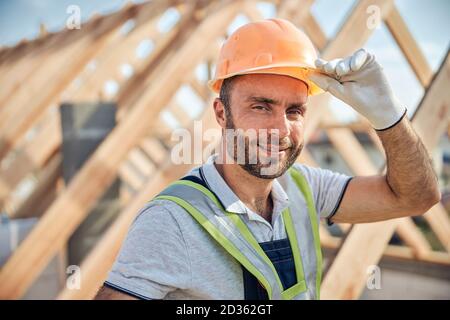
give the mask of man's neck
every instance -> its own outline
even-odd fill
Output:
[[[270,196],[272,187],[273,180],[267,179],[262,179],[254,176],[245,171],[239,164],[218,164],[214,163],[215,167],[228,185],[242,202],[252,210],[260,215],[268,221],[271,222],[271,218],[273,207],[272,197]]]

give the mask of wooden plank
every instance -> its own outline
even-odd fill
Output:
[[[46,162],[51,154],[61,143],[61,138],[59,120],[56,114],[52,113],[43,122],[44,127],[40,130],[38,135],[32,141],[28,141],[25,150],[20,152],[19,156],[7,171],[0,172],[0,199],[4,199],[24,176],[32,170],[39,169],[42,164]],[[118,39],[118,43],[113,43],[114,49],[104,50],[108,53],[114,53],[107,56],[101,64],[95,70],[92,77],[88,79],[82,79],[82,86],[75,91],[66,95],[67,100],[75,97],[84,101],[91,99],[95,99],[95,95],[100,89],[106,79],[107,75],[106,70],[111,74],[111,65],[117,65],[119,60],[130,54],[130,52],[134,53],[135,45],[137,41],[150,31],[150,24],[156,24],[151,19],[149,23],[142,24],[143,21],[157,14],[164,8],[160,3],[158,6],[147,6],[140,10],[138,16],[135,18],[137,26],[125,40]],[[102,60],[101,57],[97,56],[97,60]],[[28,148],[34,149],[29,151]],[[141,25],[138,24],[141,20]]]
[[[106,24],[101,24],[91,31],[92,33],[89,38],[83,38],[65,47],[58,53],[48,57],[54,59],[52,68],[41,70],[34,75],[27,81],[27,85],[15,95],[7,104],[14,105],[15,111],[2,125],[0,131],[0,159],[6,155],[15,145],[20,138],[31,126],[36,118],[45,111],[48,106],[52,103],[65,88],[76,76],[89,61],[96,54],[116,35],[115,30],[135,12],[131,10],[126,10],[112,20],[108,20]]]
[[[429,210],[424,216],[425,219],[428,223],[447,252],[450,252],[450,221],[447,212],[441,202]]]
[[[144,94],[140,100],[97,149],[64,191],[46,212],[37,225],[5,264],[0,273],[0,297],[12,299],[20,297],[51,258],[64,243],[84,218],[91,207],[113,180],[122,161],[130,149],[138,143],[147,132],[149,124],[159,111],[161,107],[165,105],[180,84],[175,75],[185,74],[196,65],[208,45],[228,24],[238,11],[241,5],[239,1],[214,6],[216,10],[212,11],[190,37],[190,41],[186,43],[177,51],[168,64],[164,66],[165,72],[160,73],[159,81],[154,83]],[[149,100],[152,104],[152,108],[148,107]]]
[[[151,161],[144,153],[141,149],[138,148],[134,148],[129,154],[128,160],[142,175],[147,177],[148,176],[154,171],[155,167]]]
[[[405,244],[413,249],[413,253],[419,258],[427,255],[432,249],[430,245],[421,231],[417,228],[412,219],[408,217],[404,217],[399,219],[400,221],[397,226],[396,232],[404,242]]]
[[[120,166],[118,174],[119,174],[120,179],[124,182],[135,191],[140,189],[144,183],[145,181],[144,177],[139,174],[127,161]]]
[[[316,48],[321,52],[327,43],[327,39],[326,36],[317,22],[315,18],[311,15],[310,9],[314,2],[314,0],[290,0],[286,1],[283,1],[279,9],[278,16],[282,18],[286,18],[298,26],[303,29],[310,38]]]
[[[174,28],[164,37],[158,42],[149,59],[141,63],[137,63],[133,64],[134,74],[120,89],[117,96],[117,102],[121,109],[127,109],[134,105],[154,82],[159,80],[160,74],[166,71],[161,68],[166,65],[167,61],[171,60],[179,48],[187,39],[188,30],[194,31],[199,22],[194,16],[197,7],[188,7],[188,8],[175,28]]]
[[[91,23],[86,26],[83,26],[83,31],[79,30],[66,30],[57,34],[50,41],[47,46],[41,53],[37,52],[35,58],[30,61],[31,62],[37,59],[37,65],[33,70],[22,68],[18,70],[4,81],[18,82],[20,90],[15,94],[7,95],[6,100],[2,100],[2,103],[7,104],[0,112],[0,125],[8,119],[7,115],[10,116],[10,112],[16,110],[16,104],[14,102],[21,95],[27,94],[26,89],[33,89],[32,93],[35,93],[36,88],[31,85],[34,83],[45,82],[44,77],[49,75],[44,72],[50,73],[48,72],[55,69],[58,66],[63,67],[63,66],[67,67],[67,60],[63,59],[63,55],[69,48],[76,47],[77,43],[85,42],[87,37],[92,37],[92,33],[96,25]],[[5,108],[8,111],[5,115]],[[66,65],[63,64],[65,61]]]
[[[81,79],[82,86],[74,88],[65,93],[65,99],[73,101],[84,101],[97,98],[100,92],[102,92],[105,81],[112,79],[120,79],[119,86],[125,79],[120,74],[119,66],[124,63],[131,65],[136,69],[134,63],[136,60],[136,48],[140,42],[145,39],[151,39],[155,42],[155,47],[151,55],[160,50],[169,43],[174,34],[179,30],[177,25],[167,34],[162,35],[158,33],[157,26],[159,15],[167,8],[161,4],[166,4],[166,0],[159,5],[148,8],[152,10],[139,11],[139,13],[135,20],[137,24],[133,30],[127,36],[118,38],[116,42],[110,46],[109,50],[103,50],[103,55],[95,57],[98,64],[96,68],[86,76],[86,79]],[[143,59],[142,63],[149,59]]]
[[[357,133],[363,133],[370,134],[368,133],[373,132],[376,133],[371,129],[373,129],[369,122],[362,119],[354,122],[348,123],[342,123],[338,121],[329,121],[325,119],[324,120],[320,125],[320,129],[326,130],[331,129],[350,129],[352,132]]]
[[[436,145],[442,134],[446,129],[450,121],[450,90],[448,90],[450,79],[450,57],[448,51],[444,61],[433,81],[433,84],[427,91],[420,104],[424,105],[435,104],[440,104],[435,108],[425,109],[418,108],[414,117],[416,118],[418,134],[423,137],[425,145]],[[429,128],[433,128],[433,130],[429,130]]]
[[[37,69],[42,67],[42,63],[45,63],[46,53],[56,47],[59,42],[66,41],[63,34],[58,34],[57,36],[53,37],[37,48],[32,48],[27,51],[27,55],[19,61],[13,63],[9,63],[10,67],[2,72],[0,72],[0,86],[2,89],[0,92],[0,111],[6,106],[6,101],[20,89],[22,85],[33,73],[37,72]],[[3,113],[0,116],[5,117]]]
[[[14,72],[20,70],[16,68],[21,64],[28,62],[34,58],[38,58],[43,54],[58,47],[54,39],[62,40],[77,36],[73,33],[68,33],[72,30],[63,29],[65,30],[55,33],[50,33],[43,37],[40,37],[32,41],[20,42],[15,46],[6,49],[4,54],[0,59],[0,82],[1,86],[5,85],[13,75],[19,76]],[[30,64],[34,66],[34,63]]]
[[[45,63],[50,63],[49,55],[54,51],[55,52],[61,48],[60,44],[65,42],[64,34],[61,33],[54,37],[46,43],[46,47],[43,48],[35,53],[31,52],[29,58],[19,62],[10,68],[11,74],[6,73],[5,77],[1,83],[6,89],[1,91],[0,100],[0,125],[2,125],[4,120],[10,117],[12,112],[14,112],[14,105],[9,104],[8,101],[14,97],[18,90],[26,86],[27,81],[39,70],[41,70],[48,65]]]
[[[287,19],[291,21],[296,24],[305,16],[310,12],[311,7],[315,0],[283,0],[278,3],[277,10],[277,16],[281,18]]]
[[[369,266],[377,263],[381,257],[386,246],[395,229],[399,222],[397,219],[382,222],[367,224],[359,224],[354,226],[342,246],[332,266],[326,275],[322,285],[322,297],[325,299],[356,299],[362,292],[367,275],[366,271]],[[448,88],[448,80],[440,75],[444,74],[448,74],[448,55],[446,60],[439,71],[439,75],[435,78],[421,103],[419,110],[413,120],[413,126],[425,144],[428,150],[432,150],[437,143],[437,138],[442,134],[446,127],[443,123],[448,123],[446,118],[437,119],[431,115],[436,115],[441,108],[441,101],[445,99],[449,95],[436,89],[445,87],[441,82],[446,82]],[[427,118],[432,118],[431,122]]]
[[[355,175],[374,175],[378,173],[376,169],[368,155],[355,136],[349,129],[343,128],[338,129],[330,129],[326,131],[329,139],[332,144],[339,153]],[[328,113],[331,114],[331,111]]]
[[[420,261],[445,266],[450,266],[450,254],[442,252],[436,251],[429,251],[424,255],[419,258],[411,248],[402,246],[394,245],[387,245],[383,255],[383,257],[401,259],[408,260],[412,262],[416,261]],[[322,244],[325,249],[333,249],[338,250],[341,246],[343,239],[333,236],[327,237],[327,241],[323,242]]]
[[[367,20],[368,16],[366,12],[367,8],[371,5],[379,6],[380,12],[380,18],[383,20],[390,11],[393,5],[393,0],[360,0],[357,4],[335,37],[329,41],[322,53],[322,58],[328,60],[341,57],[344,57],[352,53],[361,47],[368,39],[374,30],[367,27]]]
[[[423,53],[410,32],[407,26],[395,5],[394,5],[386,16],[385,22],[388,28],[408,62],[423,87],[427,87],[432,78],[433,73]]]
[[[24,142],[23,145],[18,147],[19,151],[15,156],[13,160],[9,165],[5,165],[0,168],[0,197],[0,201],[6,201],[6,199],[15,188],[26,175],[42,168],[59,147],[61,143],[61,133],[59,115],[57,112],[51,112],[42,119],[42,128],[36,134],[34,138]]]
[[[256,6],[257,2],[253,0],[247,0],[249,1],[245,1],[244,5],[242,7],[241,14],[245,15],[250,21],[251,22],[257,21],[262,19],[262,17],[257,7]]]
[[[165,108],[164,111],[169,112],[177,121],[183,128],[188,126],[192,121],[193,120],[190,116],[173,98],[168,107]]]
[[[42,214],[57,196],[57,182],[61,175],[62,156],[58,153],[51,159],[49,163],[38,177],[38,182],[32,193],[18,209],[10,214],[10,217],[16,219],[34,217],[40,217]]]
[[[420,261],[436,264],[444,266],[450,266],[450,255],[447,253],[435,251],[431,251],[426,254],[418,259],[412,249],[402,246],[398,246],[388,245],[384,253],[384,256],[394,258],[399,258],[407,260]]]
[[[311,38],[312,41],[316,48],[320,51],[322,51],[326,45],[328,40],[324,32],[323,32],[315,18],[309,13],[303,17],[303,18],[299,24]]]
[[[154,163],[158,166],[162,164],[165,160],[165,155],[167,151],[161,144],[158,140],[152,137],[146,137],[142,142],[140,146],[146,154],[146,155],[150,157],[153,162]]]
[[[196,77],[194,77],[190,80],[189,84],[190,86],[194,91],[197,94],[204,100],[208,100],[212,94],[207,87],[207,86],[201,83],[200,82]]]

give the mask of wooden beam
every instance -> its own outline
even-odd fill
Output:
[[[299,19],[300,20],[309,12],[311,7],[315,0],[283,0],[278,2],[277,11],[277,16],[281,18],[288,19],[294,23],[294,24],[299,23]]]
[[[1,51],[0,64],[0,82],[3,86],[5,80],[11,75],[11,69],[15,67],[19,64],[27,60],[34,55],[38,55],[48,48],[49,43],[51,43],[61,32],[57,33],[50,33],[33,41],[21,42],[13,47],[6,48]]]
[[[238,11],[242,3],[235,1],[216,5],[214,10],[201,24],[191,36],[190,41],[184,44],[173,56],[169,63],[164,66],[165,73],[161,71],[159,81],[154,83],[144,94],[142,98],[96,150],[65,190],[46,212],[37,225],[5,264],[0,272],[0,297],[12,299],[20,297],[51,258],[65,242],[73,231],[79,225],[95,202],[114,179],[120,164],[127,154],[142,138],[146,133],[150,122],[156,118],[155,116],[166,103],[180,84],[177,75],[186,73],[194,67],[210,42],[214,40],[217,34],[221,33]],[[152,102],[152,108],[148,108],[148,101]]]
[[[145,177],[147,177],[154,171],[155,167],[153,163],[151,161],[140,148],[134,148],[129,154],[128,161]]]
[[[4,120],[0,130],[0,159],[4,157],[16,144],[22,136],[31,126],[36,118],[45,111],[48,106],[54,101],[58,99],[58,96],[90,60],[94,56],[117,35],[116,29],[135,13],[133,10],[126,10],[105,23],[95,26],[89,38],[81,38],[80,40],[66,46],[60,51],[47,58],[54,59],[52,68],[43,69],[36,73],[27,81],[27,85],[9,100],[8,104],[14,106],[15,112],[7,119],[0,119],[0,121]]]
[[[305,15],[303,20],[301,20],[300,24],[301,26],[307,33],[310,36],[313,43],[319,51],[322,51],[326,45],[328,40],[325,34],[320,27],[320,26],[312,14],[309,13]]]
[[[6,201],[9,195],[26,175],[39,170],[47,163],[50,158],[59,147],[62,139],[60,125],[60,121],[58,112],[51,112],[44,116],[42,120],[37,126],[42,126],[33,138],[24,142],[18,149],[19,149],[12,162],[7,165],[2,166],[0,170],[0,201]]]
[[[439,104],[434,108],[418,108],[414,116],[417,126],[416,130],[423,139],[425,145],[436,145],[445,131],[450,120],[450,90],[448,90],[450,79],[450,57],[449,50],[441,66],[435,75],[432,84],[427,91],[419,104],[422,105]],[[429,128],[433,128],[433,130],[429,130]]]
[[[14,111],[14,106],[8,103],[18,92],[16,91],[23,90],[24,85],[25,87],[27,82],[40,68],[43,68],[45,63],[50,61],[48,57],[54,49],[54,51],[60,48],[60,44],[66,41],[63,34],[59,34],[46,43],[46,47],[42,48],[35,53],[31,52],[29,58],[20,61],[10,67],[10,69],[0,76],[6,77],[0,82],[5,89],[0,92],[0,125],[2,125],[4,120],[9,118]],[[11,74],[7,74],[9,70]]]
[[[128,185],[134,191],[140,190],[140,189],[145,182],[145,180],[143,176],[141,176],[139,172],[129,163],[128,162],[124,162],[120,167],[118,173],[120,179]]]
[[[19,158],[12,163],[12,167],[0,174],[0,184],[3,188],[0,188],[0,199],[4,199],[24,176],[34,169],[40,169],[41,164],[48,160],[48,156],[57,148],[61,141],[61,137],[58,117],[53,114],[44,120],[44,126],[34,140],[27,143],[29,146],[19,153]],[[115,65],[120,59],[122,53],[119,49],[125,47],[133,51],[135,47],[131,41],[123,41],[119,39],[119,43],[114,45],[116,50],[104,50],[110,52],[116,53],[104,62],[100,64],[103,68],[96,68],[93,76],[87,81],[83,81],[81,86],[76,92],[72,93],[75,97],[84,101],[93,98],[88,96],[87,92],[94,94],[101,88],[105,79],[105,69],[111,73],[111,69],[110,65]],[[158,12],[155,7],[150,7],[145,10],[141,10],[135,20],[143,21],[146,18],[156,15]],[[148,23],[141,26],[135,26],[139,32],[133,31],[127,39],[131,38],[136,42],[136,38],[142,38],[145,33],[142,31],[149,32],[145,29],[149,27]],[[159,5],[160,11],[164,8]],[[28,151],[28,148],[37,149]],[[120,42],[124,43],[119,47]],[[156,22],[151,21],[152,25]],[[100,79],[102,74],[103,80]]]
[[[38,182],[31,195],[20,205],[18,209],[10,214],[10,218],[19,219],[33,217],[40,217],[46,210],[57,196],[57,182],[61,175],[62,156],[58,153],[51,159],[49,163],[38,177]]]
[[[385,22],[388,28],[408,62],[423,87],[427,87],[432,78],[433,73],[423,53],[410,32],[407,26],[395,5],[393,5],[390,11],[386,16]]]
[[[436,251],[429,251],[424,255],[419,258],[411,248],[402,246],[394,245],[387,245],[383,255],[383,257],[389,258],[402,259],[407,261],[416,262],[420,261],[439,265],[444,266],[450,266],[450,254],[442,252]],[[335,249],[338,254],[342,243],[342,238],[335,237],[333,236],[329,236],[326,241],[322,243],[324,249]]]
[[[400,220],[397,226],[396,231],[405,244],[411,248],[414,254],[419,258],[427,255],[432,249],[430,245],[423,234],[415,224],[412,219],[408,217],[405,217],[398,220]]]
[[[146,23],[145,19],[149,19],[162,11],[165,7],[161,6],[162,2],[159,6],[148,6],[139,11],[138,15],[135,19],[137,24],[134,30],[124,39],[118,38],[116,43],[111,44],[111,48],[104,50],[108,54],[95,57],[99,64],[94,70],[92,76],[87,79],[81,79],[82,85],[74,91],[70,92],[65,95],[66,99],[71,99],[75,98],[84,101],[96,98],[96,94],[102,87],[106,79],[114,73],[112,65],[118,65],[121,59],[133,54],[136,46],[139,39],[143,39],[146,34],[150,35],[150,27],[156,23],[153,19]],[[27,141],[27,147],[20,151],[19,155],[8,170],[3,169],[0,173],[0,199],[4,199],[20,181],[24,176],[33,170],[40,169],[41,165],[46,162],[53,151],[60,145],[61,141],[59,118],[56,113],[51,113],[43,122],[43,127],[32,141]],[[155,42],[159,45],[158,41]]]
[[[373,131],[375,133],[372,129],[373,129],[369,122],[362,119],[358,121],[349,123],[342,123],[338,121],[328,121],[324,120],[320,125],[320,129],[326,130],[333,129],[350,129],[352,132],[357,133],[365,133],[369,134],[370,131]]]
[[[146,155],[150,157],[154,164],[158,166],[162,165],[165,160],[165,155],[167,151],[164,148],[161,144],[159,140],[158,140],[153,137],[147,137],[142,141],[140,145],[142,149],[146,154]]]
[[[147,10],[140,11],[135,19],[137,24],[131,32],[124,37],[119,37],[108,49],[103,51],[101,55],[96,57],[97,64],[96,68],[87,74],[84,79],[81,79],[82,86],[73,88],[64,94],[64,99],[72,101],[81,101],[94,100],[98,98],[100,92],[102,92],[105,81],[112,79],[120,79],[119,85],[123,82],[129,80],[123,78],[120,74],[119,66],[125,62],[134,67],[134,74],[139,66],[134,63],[137,59],[135,51],[141,40],[148,39],[154,40],[155,47],[149,58],[141,60],[140,64],[144,63],[150,59],[159,51],[170,43],[170,41],[178,31],[180,22],[171,29],[168,34],[158,34],[157,25],[159,16],[167,7],[160,5]],[[185,8],[180,14],[184,14]],[[165,5],[165,2],[160,3]]]
[[[388,15],[393,5],[393,0],[360,0],[356,5],[342,27],[334,38],[329,41],[322,53],[322,58],[328,60],[341,57],[344,57],[352,53],[361,47],[368,39],[374,30],[367,27],[367,20],[368,16],[366,12],[367,8],[371,5],[379,6],[380,11],[380,18],[383,19]]]
[[[278,14],[278,16],[282,18],[286,18],[304,30],[308,35],[315,46],[321,52],[327,43],[327,38],[320,26],[315,19],[311,13],[310,10],[315,0],[289,0],[282,2]]]
[[[424,216],[425,219],[428,223],[447,252],[450,252],[450,220],[447,212],[441,202],[429,210]]]
[[[166,71],[163,68],[173,57],[177,52],[182,44],[188,40],[188,31],[194,32],[200,21],[194,17],[198,9],[195,5],[194,7],[188,7],[185,13],[175,28],[174,28],[164,37],[157,44],[149,59],[145,61],[134,65],[134,74],[120,89],[117,95],[117,102],[121,110],[130,108],[140,99],[147,90],[155,81],[159,81],[160,74]]]
[[[58,34],[47,41],[37,48],[33,48],[29,49],[24,57],[18,61],[8,64],[9,68],[0,72],[0,85],[2,89],[0,92],[0,110],[7,106],[7,100],[13,96],[23,85],[23,83],[41,68],[49,51],[55,48],[61,42],[66,41],[63,34]],[[6,114],[0,113],[1,117],[5,117]]]
[[[367,153],[351,131],[345,128],[338,129],[330,129],[326,130],[329,139],[332,144],[339,153],[355,175],[374,175],[378,173]],[[331,115],[331,111],[329,111],[326,117]]]

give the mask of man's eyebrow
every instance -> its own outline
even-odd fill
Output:
[[[279,104],[279,101],[270,98],[262,97],[250,96],[247,100],[250,102],[257,102],[271,104]]]
[[[250,102],[257,102],[270,104],[274,104],[276,105],[281,103],[277,100],[269,98],[264,97],[260,97],[252,96],[247,99]],[[305,109],[307,104],[307,102],[302,103],[300,102],[295,102],[289,104],[288,108],[300,108]]]
[[[307,106],[307,105],[306,101],[305,103],[295,103],[289,104],[288,109],[291,108],[298,108],[304,110],[306,110]]]

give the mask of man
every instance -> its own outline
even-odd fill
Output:
[[[397,101],[375,57],[362,49],[349,57],[328,62],[317,58],[310,40],[290,22],[280,19],[270,19],[247,24],[233,33],[222,47],[214,80],[210,82],[210,87],[221,96],[213,101],[216,120],[223,129],[221,149],[202,166],[195,169],[163,191],[142,210],[134,222],[105,284],[98,294],[97,299],[319,299],[322,261],[318,231],[318,218],[325,218],[330,223],[365,223],[422,214],[441,199],[438,186],[427,151],[405,116],[407,109]],[[345,175],[318,168],[312,168],[295,162],[303,147],[303,138],[308,96],[320,93],[320,88],[331,93],[351,106],[370,121],[382,142],[387,156],[387,171],[385,175],[352,178]],[[271,134],[253,136],[247,133],[253,130],[259,133],[269,129]],[[236,148],[238,139],[243,139],[243,149]],[[228,136],[229,130],[238,130],[239,134]]]

